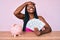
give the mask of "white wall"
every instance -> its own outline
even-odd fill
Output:
[[[32,0],[35,4],[36,2],[37,11],[38,15],[42,15],[45,19],[50,25],[53,31],[60,31],[60,14],[59,16],[60,10],[60,0]],[[28,0],[0,0],[0,31],[9,31],[11,27],[12,24],[16,23],[17,24],[21,24],[21,21],[23,24],[23,21],[17,18],[13,15],[14,10],[19,6]],[[24,13],[24,9],[22,12]]]

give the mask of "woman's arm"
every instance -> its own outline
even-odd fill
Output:
[[[42,16],[39,16],[39,18],[43,23],[44,21],[45,25],[43,29],[39,31],[36,27],[35,30],[36,35],[38,35],[39,37],[39,35],[48,33],[52,31],[51,27],[50,26],[45,20]]]
[[[45,27],[44,25],[45,30],[42,29],[40,32],[42,33],[40,34],[43,34],[51,32],[52,30],[50,26],[41,15],[39,18],[43,23],[44,21],[45,25]],[[42,32],[42,30],[43,30],[43,31]]]
[[[20,19],[24,19],[25,15],[21,13],[21,12],[25,6],[29,4],[30,3],[34,3],[30,1],[28,2],[26,2],[20,6],[14,11],[14,15],[18,18]]]
[[[23,9],[27,4],[27,2],[25,3],[20,6],[14,11],[14,15],[18,18],[20,19],[24,19],[24,14],[21,13],[21,12]]]

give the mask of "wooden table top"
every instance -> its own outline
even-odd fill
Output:
[[[53,32],[41,35],[42,36],[37,36],[32,32],[26,32],[20,36],[14,37],[12,36],[10,32],[0,32],[0,40],[60,40],[60,31],[53,31]]]

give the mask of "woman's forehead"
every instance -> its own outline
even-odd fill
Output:
[[[32,4],[28,4],[28,6],[35,6]]]

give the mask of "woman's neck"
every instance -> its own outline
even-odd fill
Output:
[[[34,14],[29,14],[29,19],[33,19],[34,18]]]

